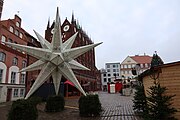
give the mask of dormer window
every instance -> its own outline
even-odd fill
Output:
[[[16,22],[16,26],[19,27],[20,27],[20,23],[18,22]]]
[[[10,31],[11,32],[13,33],[14,31],[14,29],[11,25],[9,29]]]

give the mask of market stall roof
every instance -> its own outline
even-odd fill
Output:
[[[72,86],[74,86],[74,84],[68,80],[65,82],[64,83],[64,84],[68,84]]]

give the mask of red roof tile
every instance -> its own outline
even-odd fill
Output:
[[[147,55],[142,55],[144,56],[135,55],[137,56],[130,56],[132,59],[136,61],[136,62],[141,64],[142,63],[151,63],[152,57]]]

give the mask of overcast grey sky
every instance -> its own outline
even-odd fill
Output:
[[[110,62],[121,62],[129,55],[141,55],[145,53],[148,55],[153,55],[156,50],[165,63],[173,62],[180,60],[180,0],[4,0],[4,6],[2,15],[2,19],[14,18],[14,14],[17,14],[20,10],[19,15],[22,19],[22,26],[26,31],[30,33],[34,36],[33,29],[43,35],[47,25],[48,18],[50,18],[51,22],[55,19],[56,9],[58,6],[60,10],[61,21],[63,22],[66,17],[71,21],[72,10],[74,13],[75,17],[79,22],[83,28],[88,34],[95,43],[100,42],[104,43],[95,48],[96,52],[96,65],[99,69],[104,67],[105,63]]]

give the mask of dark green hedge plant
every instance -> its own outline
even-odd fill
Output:
[[[99,96],[97,95],[89,95],[85,96],[81,96],[79,100],[79,108],[80,116],[84,116],[87,117],[92,116],[96,116],[100,115],[100,113],[102,110],[101,104],[99,98]]]
[[[27,99],[27,100],[35,106],[37,106],[38,103],[39,105],[42,101],[42,98],[37,96],[33,96]]]
[[[65,102],[64,97],[61,95],[55,95],[57,96],[52,96],[48,97],[46,104],[45,111],[48,112],[56,112],[64,110]]]
[[[8,114],[8,120],[36,120],[38,116],[38,112],[36,108],[30,101],[24,99],[20,99],[16,101],[14,101]]]

